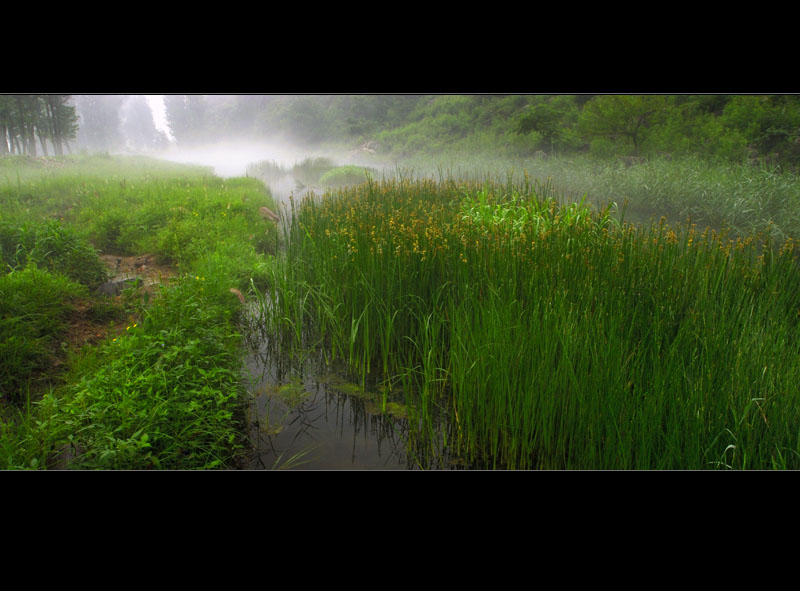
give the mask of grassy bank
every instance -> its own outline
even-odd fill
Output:
[[[565,204],[554,185],[509,175],[506,182],[472,182],[445,178],[373,182],[302,201],[295,209],[284,267],[275,268],[265,312],[272,330],[295,342],[319,342],[332,357],[344,359],[356,380],[384,383],[383,405],[399,402],[408,406],[411,429],[423,440],[437,441],[475,467],[597,469],[800,468],[800,449],[796,435],[800,385],[797,247],[792,240],[776,242],[772,233],[733,236],[682,224],[619,225],[612,207],[590,208],[584,203]]]
[[[0,185],[0,234],[4,267],[0,276],[3,368],[3,415],[0,436],[0,465],[4,468],[210,468],[230,465],[242,443],[240,325],[243,307],[233,289],[245,291],[251,283],[262,284],[267,257],[276,248],[276,228],[261,218],[259,207],[276,207],[263,184],[253,179],[218,179],[206,169],[145,159],[102,156],[52,159],[3,159],[0,165],[7,181]],[[115,273],[100,261],[100,255],[142,255],[172,269],[170,281],[154,285],[134,285],[111,297],[96,289]],[[108,336],[80,344],[69,336],[77,319]]]

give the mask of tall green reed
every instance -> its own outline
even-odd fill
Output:
[[[716,232],[662,223],[639,227],[614,222],[611,203],[594,211],[583,201],[567,203],[548,185],[510,179],[502,183],[394,179],[305,199],[295,213],[286,243],[292,278],[282,295],[292,300],[291,289],[301,292],[305,320],[363,382],[374,372],[390,383],[402,383],[414,424],[433,438],[437,417],[445,413],[451,422],[447,444],[479,465],[514,468],[651,468],[768,467],[796,463],[798,448],[790,433],[767,426],[789,423],[797,401],[797,301],[798,276],[794,243],[775,248],[769,235],[733,239]],[[759,408],[768,419],[758,424]]]

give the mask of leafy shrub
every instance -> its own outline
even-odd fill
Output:
[[[321,182],[321,177],[330,170],[336,167],[336,163],[332,160],[328,158],[313,158],[309,157],[298,163],[293,166],[292,171],[294,178],[307,185],[314,185]]]

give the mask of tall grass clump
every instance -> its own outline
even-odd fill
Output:
[[[291,169],[292,176],[296,179],[307,185],[315,185],[319,184],[322,177],[331,170],[338,166],[332,159],[323,157],[308,157],[294,164]]]
[[[96,286],[107,279],[107,270],[99,258],[97,250],[85,239],[56,219],[43,222],[18,225],[7,222],[0,222],[0,260],[7,269],[19,269],[31,264],[62,274],[73,280],[88,286]]]
[[[63,275],[49,272],[32,264],[23,268],[0,274],[0,399],[17,403],[22,401],[23,392],[30,391],[30,382],[49,367],[60,352],[60,339],[67,329],[66,318],[75,300],[86,296],[86,287],[71,280]]]
[[[410,422],[422,437],[438,438],[449,453],[465,456],[476,467],[509,468],[613,469],[793,468],[800,466],[800,453],[795,427],[800,391],[798,250],[794,241],[776,242],[774,232],[741,236],[662,222],[641,226],[620,223],[612,202],[597,209],[582,201],[566,201],[551,185],[523,177],[502,182],[459,181],[451,178],[373,182],[308,198],[298,206],[291,221],[285,263],[273,301],[292,313],[291,326],[302,325],[331,356],[341,358],[362,383],[378,380],[389,386],[384,403],[399,395],[409,407]],[[275,326],[289,327],[289,313],[272,316]]]
[[[641,221],[664,216],[673,223],[682,223],[689,219],[700,226],[710,226],[720,230],[725,227],[743,237],[751,233],[764,232],[769,228],[779,240],[800,236],[800,180],[796,174],[773,167],[744,165],[689,156],[675,157],[655,156],[633,160],[620,158],[599,158],[580,155],[516,158],[478,152],[458,158],[441,156],[437,159],[408,158],[402,161],[403,167],[415,171],[418,176],[435,175],[440,168],[463,180],[500,177],[497,171],[512,171],[516,182],[522,182],[525,174],[541,179],[547,179],[559,193],[571,199],[578,199],[584,194],[592,204],[611,201],[628,204],[629,220],[634,216]]]

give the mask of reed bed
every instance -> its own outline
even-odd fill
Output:
[[[567,200],[550,185],[522,174],[502,180],[460,181],[452,178],[390,179],[311,196],[292,206],[285,257],[275,263],[264,323],[288,342],[311,342],[345,362],[356,379],[384,383],[384,405],[398,397],[408,406],[410,428],[476,467],[519,469],[755,469],[800,467],[800,444],[796,429],[800,396],[800,279],[797,244],[790,239],[776,244],[773,231],[744,236],[661,222],[638,227],[620,222],[613,203],[593,208],[585,201]]]
[[[466,154],[458,158],[441,159],[435,163],[418,158],[404,160],[403,167],[422,176],[441,176],[441,170],[462,179],[497,179],[504,176],[496,171],[509,171],[517,182],[522,182],[525,173],[540,179],[550,179],[551,184],[565,197],[578,200],[585,193],[591,203],[614,201],[621,204],[627,203],[628,216],[646,220],[653,216],[658,220],[663,214],[672,222],[684,223],[689,219],[700,226],[726,227],[743,237],[751,233],[771,231],[778,240],[800,236],[800,176],[775,167],[748,165],[721,161],[717,162],[690,156],[680,157],[654,156],[636,161],[608,158],[602,159],[579,155],[518,159],[495,156]]]

